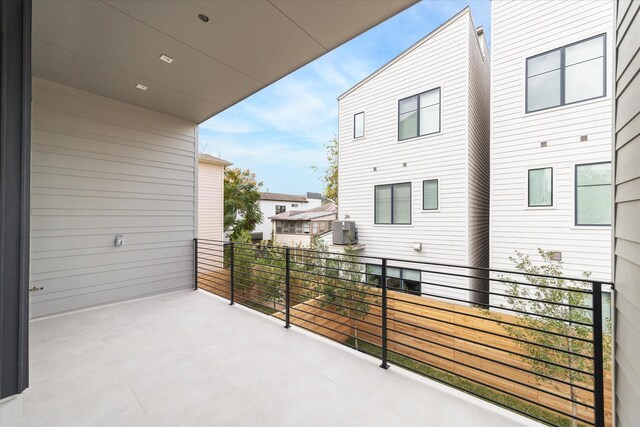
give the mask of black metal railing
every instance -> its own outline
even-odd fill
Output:
[[[286,328],[295,325],[381,359],[381,367],[400,366],[550,425],[586,425],[603,426],[611,423],[611,336],[610,313],[603,314],[603,295],[614,290],[611,283],[584,278],[563,277],[557,263],[551,262],[538,266],[525,257],[520,258],[517,271],[365,256],[349,253],[338,254],[320,250],[198,239],[194,242],[196,287],[283,320]]]

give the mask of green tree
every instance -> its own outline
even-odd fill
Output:
[[[517,321],[512,325],[503,323],[502,326],[509,335],[519,340],[518,344],[526,355],[520,358],[531,366],[531,370],[539,383],[546,382],[561,392],[562,384],[548,378],[553,378],[568,383],[573,417],[570,425],[575,426],[579,402],[576,385],[589,383],[592,377],[577,371],[593,372],[593,363],[591,359],[593,347],[589,341],[593,334],[592,327],[581,324],[592,324],[591,297],[589,293],[579,292],[591,289],[588,282],[575,281],[562,278],[563,266],[561,262],[552,260],[553,253],[537,248],[543,262],[540,266],[534,265],[529,256],[517,251],[515,257],[509,258],[532,286],[514,283],[510,277],[503,276],[499,278],[509,282],[505,291],[507,304],[502,306],[517,312]],[[611,340],[610,325],[605,325],[604,338],[604,367],[609,369],[611,361]],[[533,273],[556,277],[552,278],[532,276]],[[590,273],[586,272],[582,274],[586,280],[590,277]]]
[[[323,192],[325,197],[337,204],[338,202],[338,170],[339,148],[339,142],[337,137],[335,134],[328,143],[324,145],[327,154],[328,165],[323,176],[324,188]],[[313,167],[314,170],[317,170],[317,167]]]
[[[228,168],[225,170],[224,189],[224,229],[232,231],[230,238],[234,241],[243,231],[252,232],[256,225],[264,219],[259,204],[260,195],[259,190],[263,182],[258,182],[254,173],[247,169],[233,168]]]
[[[321,307],[330,307],[338,313],[349,318],[351,322],[356,350],[358,346],[358,334],[357,321],[367,316],[370,310],[373,297],[372,287],[368,284],[363,282],[364,277],[362,264],[352,248],[346,247],[343,254],[328,253],[326,243],[316,239],[313,246],[321,253],[324,274],[316,285],[316,289],[321,296],[318,301]]]

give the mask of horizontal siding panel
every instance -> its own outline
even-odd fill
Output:
[[[611,277],[611,227],[578,227],[574,226],[575,164],[610,161],[611,155],[613,119],[612,115],[614,23],[613,3],[596,1],[551,1],[543,3],[537,2],[492,2],[493,17],[492,34],[491,164],[491,267],[513,268],[513,263],[508,259],[517,249],[538,258],[536,248],[562,251],[565,273],[579,274],[586,270],[593,271],[594,276],[608,281]],[[607,76],[605,97],[537,112],[525,113],[525,58],[602,33],[607,33]],[[554,183],[553,191],[554,205],[552,209],[532,209],[527,207],[527,169],[552,166]],[[588,136],[588,141],[580,142],[582,135]],[[540,147],[541,142],[546,142],[547,147]]]
[[[32,239],[31,278],[33,285],[45,288],[31,295],[33,317],[193,286],[193,241],[195,225],[195,125],[146,110],[40,80],[34,79],[31,232]],[[115,234],[124,234],[124,244],[120,249],[114,246]]]
[[[489,62],[483,62],[479,50],[476,33],[468,13],[464,12],[420,45],[339,100],[339,134],[340,148],[339,171],[339,219],[346,215],[357,224],[359,241],[366,248],[358,253],[364,257],[380,257],[412,260],[418,262],[437,262],[464,265],[471,262],[484,263],[488,252],[486,245],[488,217],[488,100]],[[441,133],[398,142],[397,126],[398,100],[436,87],[441,87]],[[374,185],[412,182],[412,226],[374,224]],[[422,212],[422,181],[426,179],[439,179],[439,212]],[[469,282],[465,279],[459,280],[447,277],[447,284],[457,283],[463,290],[451,290],[431,285],[423,285],[423,290],[437,296],[467,299]],[[353,114],[365,111],[365,137],[353,140]],[[423,251],[417,252],[412,249],[413,242],[422,242]],[[431,281],[442,281],[442,277],[432,277]],[[473,180],[468,179],[468,172],[473,174]],[[420,266],[408,264],[407,268]]]

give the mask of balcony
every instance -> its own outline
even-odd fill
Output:
[[[196,243],[198,287],[228,300],[254,309],[283,322],[285,327],[293,325],[365,354],[384,368],[404,369],[440,382],[540,422],[551,425],[611,425],[611,335],[608,309],[603,311],[603,294],[613,285],[585,278],[561,277],[529,263],[521,272],[368,257],[357,254],[338,254],[317,250],[219,242],[199,239]]]
[[[395,367],[386,371],[378,368],[376,360],[297,328],[286,330],[278,319],[266,317],[203,291],[181,291],[32,321],[31,387],[22,395],[22,426],[138,426],[269,425],[368,426],[469,425],[532,426],[536,423],[447,387],[421,378]]]

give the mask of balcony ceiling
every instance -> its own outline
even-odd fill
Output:
[[[346,0],[304,1],[270,0],[216,1],[63,0],[57,1],[33,0],[33,76],[199,123],[234,104],[415,3],[415,0]],[[158,58],[164,53],[175,61],[169,65]],[[138,82],[148,87],[146,92],[135,88]],[[206,23],[197,18],[200,13],[211,19]]]

